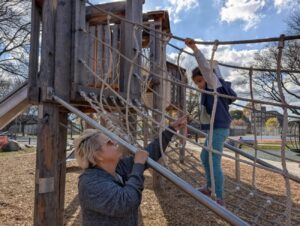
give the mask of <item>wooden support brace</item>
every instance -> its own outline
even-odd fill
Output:
[[[35,186],[34,225],[57,226],[63,225],[64,209],[65,168],[67,129],[60,126],[60,124],[67,124],[67,119],[68,113],[56,104],[52,103],[52,96],[55,89],[55,94],[67,101],[70,99],[71,73],[72,33],[72,0],[44,0],[43,5],[42,14],[43,28],[41,50],[41,69],[38,83],[41,87],[41,101],[39,107],[39,129],[37,143],[36,177]]]

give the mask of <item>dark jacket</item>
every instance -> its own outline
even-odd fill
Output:
[[[230,128],[231,118],[229,111],[229,105],[235,100],[231,99],[222,97],[218,97],[216,112],[214,123],[214,128]],[[201,98],[201,106],[206,112],[208,116],[209,121],[212,113],[214,100],[214,96],[208,94],[202,93]],[[218,93],[232,96],[236,97],[237,96],[235,92],[231,89],[230,84],[221,78],[218,78],[218,79],[222,85],[216,89]],[[209,122],[207,122],[201,121],[201,129],[205,130],[209,130],[210,126]],[[213,91],[214,90],[207,88],[207,84],[205,90],[209,91]]]
[[[89,168],[84,171],[79,178],[78,188],[79,192],[79,199],[82,211],[84,226],[138,226],[138,208],[141,202],[144,179],[143,174],[145,167],[143,164],[134,164],[134,157],[125,157],[120,160],[115,171],[122,178],[120,179],[116,178],[101,168]],[[144,149],[149,152],[149,157],[157,161],[161,156],[159,139],[157,138]],[[170,131],[164,131],[162,134],[162,145],[164,150],[165,150],[173,135]]]
[[[210,73],[210,66],[208,62],[203,54],[200,50],[196,50],[194,54],[198,64],[200,71],[206,82],[205,90],[210,91],[214,91],[214,86],[217,92],[221,94],[225,94],[230,96],[237,97],[236,93],[232,89],[230,83],[225,81],[222,77],[221,73],[217,64],[214,65],[213,73]],[[213,128],[229,128],[231,121],[231,117],[229,113],[229,105],[235,100],[218,96],[218,98],[215,118]],[[212,112],[214,100],[214,96],[205,93],[201,93],[201,104],[200,109],[201,107],[200,115],[201,129],[206,130],[210,129],[210,123]]]

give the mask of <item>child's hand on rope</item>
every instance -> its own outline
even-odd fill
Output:
[[[186,38],[185,40],[185,44],[194,51],[198,50],[198,49],[194,40],[190,38]]]
[[[187,115],[185,115],[181,117],[169,125],[172,127],[177,131],[180,129],[185,128],[187,124]]]

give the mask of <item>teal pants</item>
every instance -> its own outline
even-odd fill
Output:
[[[215,187],[216,195],[218,199],[223,199],[224,193],[224,179],[222,167],[221,162],[222,156],[214,153],[212,155],[213,163],[213,167],[215,183]],[[215,128],[213,132],[213,139],[212,143],[213,149],[220,152],[221,153],[223,152],[223,148],[224,142],[228,136],[229,134],[229,129],[219,128]],[[207,180],[207,187],[211,189],[211,178],[209,160],[209,154],[207,149],[203,148],[200,156],[202,163],[204,167],[206,180]],[[208,146],[208,137],[205,141],[205,146]],[[209,131],[205,131],[208,133],[209,135]]]

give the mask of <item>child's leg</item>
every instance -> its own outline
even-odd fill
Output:
[[[211,186],[211,182],[209,166],[209,156],[208,152],[204,147],[201,152],[200,159],[201,157],[202,164],[204,168],[205,172],[205,176],[207,181],[206,184],[207,182],[207,187],[210,188]],[[206,147],[208,143],[208,139],[206,139],[204,144]]]
[[[224,185],[224,179],[222,167],[221,162],[222,156],[217,154],[213,154],[213,163],[214,173],[215,183],[216,193],[217,199],[223,199]],[[223,148],[224,142],[228,136],[229,134],[229,129],[226,129],[220,128],[218,129],[214,129],[213,136],[213,149],[220,152],[221,153],[223,152]]]

